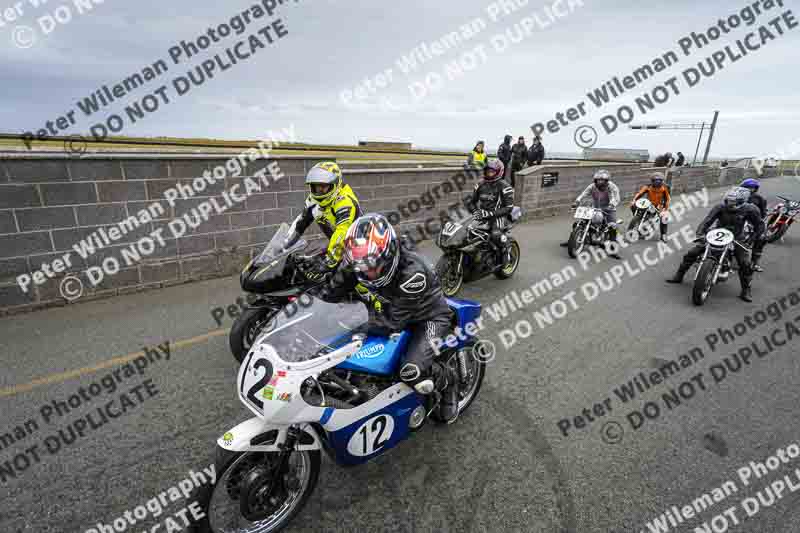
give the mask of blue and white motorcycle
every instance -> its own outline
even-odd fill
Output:
[[[216,483],[203,486],[195,497],[205,509],[205,518],[192,525],[193,531],[221,533],[266,533],[281,530],[299,513],[316,487],[323,449],[339,465],[359,465],[384,454],[422,428],[429,418],[439,422],[439,393],[424,396],[396,379],[399,363],[406,350],[410,335],[407,331],[386,337],[355,333],[368,316],[363,304],[333,304],[315,300],[311,307],[256,339],[240,367],[237,382],[239,398],[255,416],[229,430],[217,442]],[[438,360],[457,370],[459,378],[459,413],[463,413],[477,396],[485,374],[485,359],[480,356],[476,338],[464,335],[450,338],[452,346],[442,350]],[[448,300],[455,316],[454,325],[464,330],[480,316],[480,304],[463,300]]]

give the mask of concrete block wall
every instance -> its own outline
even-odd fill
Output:
[[[250,195],[243,204],[235,205],[222,215],[214,216],[179,239],[169,239],[151,255],[92,287],[82,272],[110,256],[120,259],[122,249],[212,197],[220,198],[221,192],[244,178],[228,178],[185,200],[178,200],[173,208],[163,197],[164,191],[180,182],[185,184],[218,165],[224,165],[229,155],[175,156],[138,158],[132,155],[74,158],[53,156],[41,157],[9,156],[0,158],[0,310],[28,310],[43,306],[66,303],[59,290],[61,280],[69,272],[79,273],[86,291],[79,301],[234,273],[271,238],[279,223],[291,219],[302,202],[302,184],[305,172],[320,159],[282,158],[276,160],[286,177],[273,183],[266,193]],[[129,233],[118,241],[83,260],[71,247],[100,228],[108,229],[153,203],[158,201],[164,208],[163,215]],[[16,282],[17,275],[34,271],[71,251],[72,268],[25,293]],[[256,160],[247,167],[246,175],[251,175],[270,163],[266,160]]]
[[[535,218],[566,213],[574,200],[586,186],[591,183],[594,172],[600,168],[607,168],[612,174],[612,180],[619,186],[623,204],[632,198],[639,189],[650,181],[650,175],[655,171],[664,172],[668,169],[638,164],[621,164],[610,166],[600,164],[572,166],[539,166],[526,169],[517,175],[522,178],[521,195],[517,184],[519,202],[524,208],[526,217]],[[707,187],[731,186],[740,183],[744,178],[757,176],[754,169],[732,169],[722,170],[709,166],[696,166],[670,169],[668,180],[673,195],[692,192]],[[559,172],[559,180],[556,186],[541,188],[542,173]],[[762,179],[780,175],[779,169],[766,169]]]
[[[227,154],[187,155],[155,155],[107,154],[77,158],[32,155],[0,156],[0,315],[67,303],[59,291],[62,278],[72,271],[84,281],[85,294],[78,302],[192,281],[236,274],[253,255],[261,251],[282,222],[289,222],[298,215],[305,199],[304,175],[320,158],[275,157],[285,178],[273,183],[268,191],[249,196],[246,201],[209,220],[180,238],[170,240],[151,255],[105,279],[96,287],[90,286],[84,269],[99,265],[108,256],[120,258],[122,249],[212,197],[217,197],[244,178],[229,178],[186,200],[178,200],[173,208],[163,198],[164,191],[179,182],[185,184],[227,160]],[[359,196],[364,212],[395,213],[393,220],[416,239],[432,238],[439,232],[439,221],[472,190],[480,174],[449,166],[385,168],[387,162],[363,163],[343,167],[347,181]],[[563,213],[600,165],[584,163],[580,165],[563,164],[530,168],[517,175],[517,204],[523,206],[528,219]],[[73,245],[99,228],[110,228],[156,201],[166,210],[162,216],[84,260],[72,250],[73,267],[24,294],[15,280],[19,274],[31,273],[71,250]],[[673,189],[682,192],[719,184],[720,171],[707,166],[673,170]],[[635,164],[608,165],[626,197],[630,197],[647,179],[652,167]],[[559,171],[559,185],[541,190],[541,172]],[[253,161],[244,174],[250,175],[268,165],[269,161]],[[312,240],[321,237],[314,225],[307,234]],[[728,176],[738,178],[743,169],[729,169]]]

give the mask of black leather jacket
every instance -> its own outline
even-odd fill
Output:
[[[393,331],[401,331],[414,324],[440,318],[450,318],[452,313],[441,290],[440,282],[434,271],[420,255],[401,248],[399,262],[393,278],[386,286],[369,290],[369,296],[378,302],[379,307],[370,302],[370,321],[373,325]],[[334,277],[325,295],[325,300],[332,301],[345,298],[355,293],[358,282],[353,272],[343,267]],[[376,307],[380,308],[380,312],[373,312]]]
[[[701,223],[697,231],[697,235],[701,237],[705,235],[714,223],[718,223],[718,227],[727,229],[733,232],[734,236],[737,240],[741,237],[746,220],[750,222],[754,229],[754,235],[758,236],[762,234],[765,228],[764,222],[757,207],[751,203],[747,203],[735,211],[726,209],[724,205],[716,205]]]
[[[759,210],[762,218],[766,217],[768,207],[766,199],[757,193],[752,193],[750,197],[749,202],[755,205]]]
[[[475,209],[486,210],[493,213],[493,217],[498,217],[509,216],[513,210],[514,202],[514,188],[503,179],[499,179],[493,182],[483,181],[476,184],[471,200]]]

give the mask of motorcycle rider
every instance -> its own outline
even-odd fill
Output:
[[[703,238],[715,222],[719,228],[728,229],[734,234],[734,238],[738,240],[744,231],[745,222],[749,222],[753,226],[755,235],[761,235],[764,231],[764,222],[756,206],[748,202],[750,195],[749,188],[736,187],[727,192],[722,203],[715,206],[701,223],[697,230],[698,239]],[[739,267],[739,274],[741,289],[739,298],[746,302],[752,302],[751,282],[753,272],[746,251],[740,246],[736,245],[733,250]],[[706,246],[702,241],[686,253],[675,275],[666,282],[671,283],[681,283],[686,273],[698,258],[704,254]]]
[[[438,278],[423,258],[402,246],[392,226],[384,216],[379,214],[369,214],[356,219],[346,234],[343,265],[332,279],[326,298],[330,301],[352,294],[356,283],[365,286],[371,297],[381,304],[377,321],[370,309],[370,327],[375,323],[380,329],[392,331],[410,330],[411,335],[407,351],[401,364],[399,378],[421,394],[429,394],[436,390],[442,393],[440,412],[447,423],[452,423],[458,417],[458,382],[454,370],[434,360],[435,353],[434,342],[446,336],[451,330],[452,312],[443,295]]]
[[[509,240],[505,232],[509,225],[509,217],[514,207],[514,188],[503,179],[505,167],[501,161],[494,159],[489,161],[484,169],[483,180],[476,185],[472,195],[471,202],[474,209],[473,215],[475,219],[489,223],[491,242],[499,254],[498,263],[504,266],[511,261]]]
[[[345,235],[352,222],[362,214],[358,199],[348,184],[343,183],[341,170],[335,162],[328,161],[316,164],[307,174],[305,182],[310,190],[303,210],[293,222],[283,248],[288,248],[300,238],[312,222],[316,221],[323,233],[329,240],[325,256],[304,274],[309,279],[315,281],[334,271],[341,261]]]
[[[671,198],[668,189],[664,183],[664,174],[657,172],[652,174],[650,185],[643,186],[637,194],[632,199],[630,206],[632,214],[636,211],[635,204],[638,199],[646,195],[651,203],[655,206],[659,213],[660,221],[660,239],[665,243],[668,226],[668,211]]]
[[[758,193],[760,186],[760,182],[756,179],[750,178],[744,180],[739,186],[749,189],[751,193],[749,202],[755,205],[760,211],[762,219],[766,219],[768,207],[766,199]],[[760,262],[766,242],[766,232],[761,235],[755,235],[752,252],[752,269],[756,272],[763,272],[763,268],[760,266]]]
[[[588,186],[576,199],[571,207],[576,208],[585,197],[591,196],[594,208],[602,210],[609,229],[609,240],[613,241],[617,241],[617,216],[616,209],[620,201],[620,194],[619,189],[616,184],[612,182],[610,173],[604,169],[598,169],[593,176],[593,183]],[[615,259],[621,259],[618,253],[608,254]]]

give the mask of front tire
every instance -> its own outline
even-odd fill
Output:
[[[697,306],[702,306],[707,299],[713,284],[713,279],[715,271],[717,267],[717,262],[710,258],[707,258],[699,268],[699,272],[695,280],[692,296],[693,303]]]
[[[230,533],[275,533],[285,528],[304,507],[316,487],[320,469],[321,459],[319,450],[294,451],[289,459],[298,459],[303,465],[304,471],[301,480],[291,482],[300,484],[288,495],[290,489],[284,488],[287,502],[265,519],[250,523],[241,515],[240,491],[246,478],[254,479],[257,473],[255,469],[260,468],[268,457],[278,453],[248,452],[233,453],[219,448],[216,464],[216,476],[217,482],[213,485],[202,485],[192,494],[193,498],[204,511],[204,516],[189,526],[190,533],[219,533],[223,531]],[[250,486],[251,496],[257,487]]]
[[[766,238],[766,243],[773,243],[779,240],[784,236],[788,229],[788,225],[783,224],[775,230],[773,226],[768,228]]]
[[[279,311],[272,308],[254,308],[250,309],[245,309],[241,315],[237,317],[233,325],[229,334],[229,346],[232,354],[240,365],[249,351],[252,344],[261,333],[274,325],[273,320]]]
[[[582,239],[585,229],[583,224],[576,224],[573,228],[567,244],[567,249],[568,253],[571,258],[576,258],[583,249],[585,244]]]
[[[512,238],[510,247],[511,261],[502,268],[494,273],[495,277],[499,279],[507,279],[512,277],[519,266],[521,253],[519,244],[516,240]]]
[[[442,290],[445,296],[450,297],[456,296],[463,286],[463,268],[459,272],[460,253],[446,253],[437,261],[435,269],[441,285]]]
[[[633,217],[633,218],[629,224],[628,229],[628,231],[631,231],[638,230],[639,223],[641,222],[642,216],[638,214]]]

